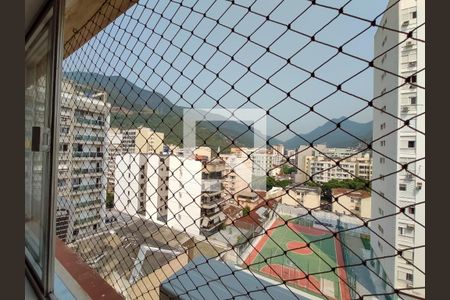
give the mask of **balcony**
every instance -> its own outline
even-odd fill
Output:
[[[73,185],[72,187],[72,191],[74,192],[78,192],[90,190],[100,189],[102,188],[102,184],[89,184],[85,185]]]
[[[73,152],[73,157],[76,158],[98,158],[103,158],[103,153],[99,152],[89,152],[75,151],[77,152]]]
[[[202,182],[202,191],[205,192],[218,192],[222,190],[222,185],[221,180],[217,179],[203,179]]]
[[[93,135],[75,135],[75,139],[76,141],[80,141],[95,142],[93,143],[97,142],[102,143],[104,141],[104,137],[103,136]]]
[[[76,175],[84,174],[101,173],[103,172],[103,169],[101,168],[78,168],[80,169],[75,169],[71,172]]]
[[[99,207],[100,206],[102,202],[101,199],[96,199],[96,200],[81,202],[77,202],[75,205],[75,209],[78,210],[89,208]]]
[[[76,117],[76,120],[79,125],[90,125],[96,127],[101,127],[105,125],[105,122],[101,120],[90,119],[82,117]]]

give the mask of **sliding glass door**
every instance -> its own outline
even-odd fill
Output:
[[[27,267],[44,294],[52,293],[53,273],[54,199],[54,185],[56,158],[54,133],[57,126],[57,116],[59,97],[60,48],[60,26],[59,1],[55,1],[49,5],[44,13],[35,25],[33,31],[27,35],[25,51],[25,254]]]

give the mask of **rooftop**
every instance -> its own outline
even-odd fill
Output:
[[[227,299],[239,297],[239,296],[252,299],[311,299],[310,295],[305,297],[295,290],[291,288],[289,289],[283,286],[277,285],[269,279],[259,276],[247,271],[216,260],[208,260],[203,257],[198,257],[190,262],[182,269],[175,273],[161,284],[160,293],[168,298],[189,299]]]

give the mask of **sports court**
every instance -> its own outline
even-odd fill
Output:
[[[245,264],[249,265],[251,269],[277,280],[286,280],[288,284],[317,296],[329,299],[340,299],[345,300],[350,299],[350,294],[347,286],[336,274],[331,268],[344,265],[342,252],[342,248],[338,240],[333,237],[329,231],[292,223],[285,224],[284,220],[278,219],[272,224],[271,228],[267,230],[267,234],[261,237],[254,248],[245,259]],[[339,268],[338,273],[340,277],[346,280],[346,274],[344,268]],[[306,245],[311,242],[315,242],[310,244],[310,248]],[[309,275],[306,279],[307,274],[315,274]]]

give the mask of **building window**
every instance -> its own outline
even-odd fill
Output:
[[[380,142],[380,146],[384,147],[386,144],[387,143],[383,140],[381,141]]]
[[[383,164],[385,163],[385,158],[384,157],[380,157],[380,163]]]
[[[413,279],[413,274],[409,273],[406,273],[406,279],[407,281],[411,281],[412,283]]]
[[[414,11],[412,13],[412,18],[415,19],[417,18],[417,13],[418,12]]]
[[[416,83],[417,81],[417,75],[412,75],[411,77],[411,81],[412,83]]]
[[[406,191],[406,184],[400,184],[399,186],[399,190],[402,191]]]
[[[409,214],[414,215],[415,213],[415,207],[408,207],[408,210],[407,210]]]
[[[378,229],[383,235],[384,231],[381,225],[378,224]]]
[[[410,104],[412,105],[416,105],[416,100],[417,102],[416,97],[410,97]]]
[[[384,216],[384,212],[381,208],[377,209],[379,210],[379,214],[382,216]]]
[[[382,251],[383,251],[383,247],[381,243],[380,242],[380,241],[377,242],[378,248]]]
[[[408,148],[415,148],[415,141],[408,141]]]

